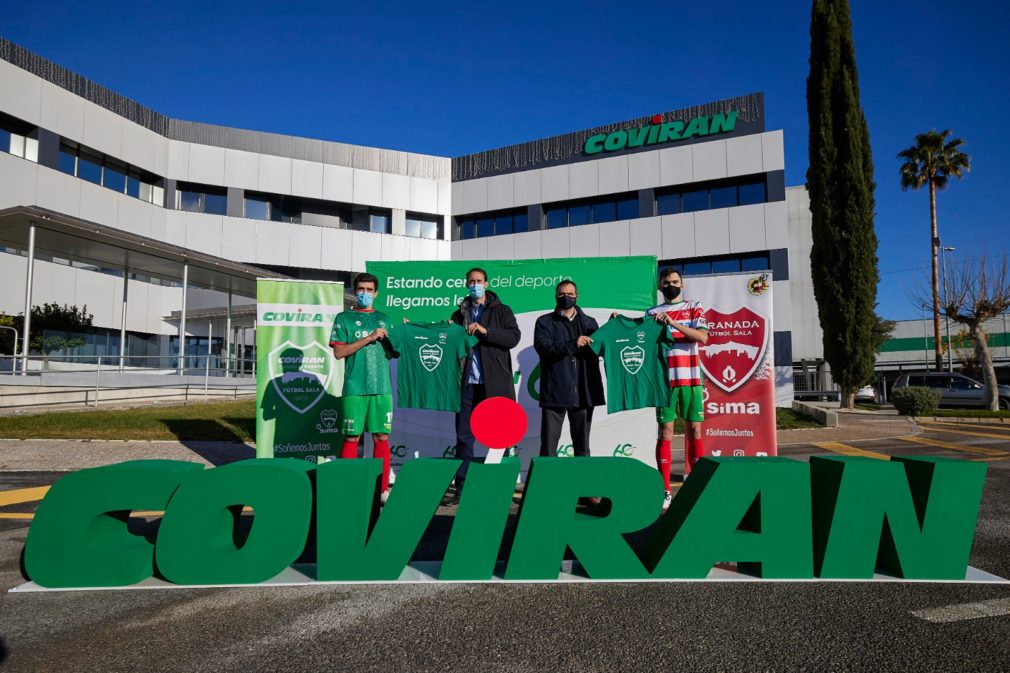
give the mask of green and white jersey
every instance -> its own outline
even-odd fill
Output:
[[[649,318],[633,319],[618,315],[606,323],[590,337],[593,341],[589,348],[603,357],[607,378],[608,413],[641,408],[669,406],[670,398],[667,365],[664,355],[671,342],[666,327]]]
[[[397,371],[397,406],[404,408],[417,408],[458,412],[460,405],[460,388],[462,377],[462,364],[469,351],[478,341],[476,337],[468,335],[463,327],[448,321],[426,323],[407,323],[398,327],[390,336],[392,346],[399,356]]]
[[[394,356],[385,339],[365,346],[344,360],[344,378],[342,396],[392,394],[388,359]],[[339,313],[335,318],[330,337],[330,345],[352,343],[372,333],[381,327],[392,333],[390,320],[384,312],[349,310]]]

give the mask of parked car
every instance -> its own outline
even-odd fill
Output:
[[[981,408],[984,400],[984,385],[962,374],[935,372],[931,373],[903,374],[896,381],[892,389],[913,386],[923,386],[938,389],[941,394],[940,406],[944,407],[967,408]],[[1010,410],[1010,386],[998,385],[998,407],[1002,410]]]
[[[879,397],[877,389],[872,385],[867,385],[856,391],[854,400],[857,402],[865,402],[878,403]]]

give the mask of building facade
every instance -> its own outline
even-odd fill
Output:
[[[455,158],[442,157],[257,132],[170,119],[9,42],[0,39],[0,243],[7,254],[0,255],[0,310],[15,315],[26,306],[28,229],[38,230],[30,304],[50,302],[84,305],[95,315],[95,350],[177,354],[182,308],[186,302],[186,348],[219,352],[252,337],[241,330],[251,325],[248,277],[259,273],[310,279],[347,280],[372,260],[466,260],[649,255],[683,270],[689,286],[692,274],[771,270],[774,281],[774,340],[781,404],[792,397],[792,363],[820,357],[820,337],[809,272],[810,220],[806,189],[785,187],[783,131],[765,129],[763,94],[753,94]],[[213,282],[215,264],[236,281]],[[99,251],[89,241],[88,226],[104,244]],[[139,253],[153,246],[159,249],[155,262]],[[203,274],[197,279],[182,272],[187,263]]]

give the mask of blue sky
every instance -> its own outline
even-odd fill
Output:
[[[767,128],[785,130],[787,185],[803,184],[807,162],[806,88],[810,2],[725,2],[710,3],[346,3],[49,2],[16,4],[5,9],[4,37],[169,116],[224,125],[426,153],[453,156],[756,91],[765,92]],[[928,200],[926,194],[900,191],[895,154],[913,143],[916,132],[951,127],[972,157],[972,173],[939,195],[939,225],[944,244],[958,248],[947,261],[1007,250],[1010,233],[1010,179],[999,158],[1010,159],[1007,124],[1010,107],[1010,70],[1000,34],[1010,22],[1010,8],[1003,2],[853,2],[853,15],[862,100],[874,153],[881,281],[878,294],[881,314],[898,319],[921,316],[905,289],[918,283],[929,265]]]

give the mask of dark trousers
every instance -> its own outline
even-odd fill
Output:
[[[589,441],[593,412],[593,408],[572,409],[548,407],[542,407],[540,456],[555,456],[562,430],[562,425],[567,414],[569,421],[573,447],[575,456],[589,457]]]
[[[486,398],[486,390],[484,384],[463,384],[461,391],[461,399],[460,410],[456,415],[456,434],[457,440],[455,448],[456,458],[462,461],[457,471],[456,478],[456,487],[461,487],[465,479],[467,469],[474,456],[474,447],[475,439],[470,426],[472,409]]]

